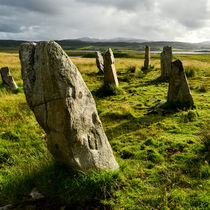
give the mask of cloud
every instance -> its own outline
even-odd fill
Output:
[[[0,23],[0,32],[16,33],[21,33],[19,32],[24,31],[24,28],[22,28],[14,24],[6,24]]]
[[[180,1],[174,0],[169,0],[171,1],[165,0],[161,0],[161,4],[159,4],[160,13],[164,14],[168,18],[176,20],[179,23],[186,27],[191,29],[196,28],[200,28],[204,26],[207,22],[208,19],[210,18],[208,8],[208,0],[198,0],[200,1],[184,0]]]
[[[28,10],[36,12],[51,14],[54,14],[58,12],[58,8],[56,2],[57,1],[45,0],[0,0],[0,5],[2,5],[12,7],[16,7],[16,8]]]
[[[151,9],[154,4],[155,1],[151,0],[78,0],[79,2],[84,3],[88,5],[92,4],[93,5],[97,5],[105,7],[110,7],[115,8],[121,10],[131,11],[135,11],[143,7],[144,8]]]
[[[52,39],[69,39],[88,36],[91,37],[102,38],[125,37],[141,38],[149,40],[181,40],[192,41],[196,39],[196,33],[200,39],[208,39],[207,28],[210,18],[209,16],[210,0],[201,0],[197,1],[187,0],[109,0],[20,0],[0,0],[0,38],[7,39],[45,40]]]

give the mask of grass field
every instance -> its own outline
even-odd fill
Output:
[[[210,209],[210,145],[209,141],[210,135],[210,55],[175,55],[174,59],[181,59],[189,77],[188,80],[196,106],[196,110],[180,110],[176,112],[149,114],[159,100],[166,100],[168,83],[161,83],[156,80],[160,75],[159,55],[152,54],[152,63],[154,69],[144,75],[140,70],[143,64],[143,54],[137,58],[116,58],[116,65],[120,86],[122,93],[116,96],[98,97],[94,95],[103,83],[103,76],[97,74],[97,70],[94,58],[72,58],[82,75],[87,85],[92,92],[95,98],[99,115],[117,160],[120,166],[120,170],[115,172],[94,171],[89,174],[80,174],[65,166],[55,162],[46,147],[46,136],[36,121],[34,116],[27,105],[23,91],[18,53],[0,53],[0,67],[8,66],[19,87],[18,94],[8,93],[0,82],[0,205],[15,204],[17,209],[90,209],[94,208],[99,209]],[[29,194],[34,187],[46,197],[38,202],[31,201]],[[135,69],[135,73],[131,73],[131,69]]]

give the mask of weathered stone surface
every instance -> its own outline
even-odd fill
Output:
[[[22,75],[25,93],[28,104],[33,111],[37,120],[47,134],[47,144],[49,150],[57,160],[65,163],[78,170],[85,171],[89,171],[93,169],[115,170],[119,167],[113,155],[111,147],[105,134],[97,112],[95,102],[90,92],[84,82],[79,71],[59,45],[53,41],[49,42],[41,42],[37,44],[29,43],[20,45],[20,57],[22,69]]]
[[[147,69],[150,67],[150,48],[151,47],[147,46],[145,48],[145,55],[144,68]]]
[[[188,84],[187,80],[182,63],[180,60],[175,60],[177,61],[172,62],[172,67],[169,79],[169,85],[167,102],[173,105],[180,107],[193,107],[194,103],[193,100]]]
[[[0,69],[1,76],[4,87],[8,90],[6,91],[13,91],[17,89],[18,88],[16,83],[11,75],[10,71],[8,67],[4,67]]]
[[[171,71],[172,55],[172,48],[169,46],[165,46],[163,49],[163,53],[162,51],[160,55],[161,67],[161,77],[166,79],[169,78],[169,75]]]
[[[115,62],[113,53],[110,47],[105,53],[104,56],[104,80],[105,84],[114,85],[117,87],[119,86],[117,85],[119,85],[116,71],[115,66]]]
[[[104,73],[104,61],[103,57],[101,53],[97,51],[96,54],[96,64],[99,70],[99,73]]]

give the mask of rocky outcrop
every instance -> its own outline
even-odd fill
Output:
[[[110,47],[105,53],[104,56],[104,80],[105,84],[117,86],[116,87],[118,87],[118,85],[119,85],[116,71],[115,66],[115,62],[113,53],[111,49]]]
[[[47,142],[48,148],[56,160],[60,161],[80,171],[89,171],[93,169],[115,170],[119,167],[113,155],[111,147],[105,134],[97,112],[95,102],[91,94],[83,80],[79,71],[59,45],[53,41],[41,42],[37,44],[31,43],[22,44],[20,47],[20,55],[22,76],[23,80],[24,90],[28,104],[34,113],[37,120],[47,134]]]
[[[0,69],[1,76],[4,87],[8,90],[6,91],[14,91],[18,88],[16,83],[13,78],[8,67],[4,67]]]
[[[150,65],[150,48],[151,47],[147,46],[145,48],[145,54],[144,67],[145,69],[149,69]]]
[[[165,46],[163,49],[163,53],[162,51],[160,55],[161,67],[161,78],[166,79],[168,79],[171,71],[172,55],[172,48],[169,46]]]
[[[99,70],[99,73],[102,74],[104,73],[104,61],[103,57],[101,53],[97,51],[96,54],[96,64]]]
[[[167,101],[169,104],[178,107],[193,107],[194,105],[193,99],[189,88],[187,80],[182,63],[180,60],[175,60],[177,61],[172,62],[172,67],[169,79],[169,85]]]

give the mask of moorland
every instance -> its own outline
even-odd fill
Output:
[[[15,93],[8,93],[1,83],[0,88],[0,206],[15,204],[17,209],[66,209],[70,208],[79,209],[89,209],[93,208],[104,209],[210,209],[210,154],[209,134],[210,126],[210,55],[195,55],[175,54],[172,59],[180,59],[183,63],[196,108],[192,110],[154,110],[160,100],[166,101],[168,87],[168,83],[158,79],[160,75],[160,54],[151,54],[151,63],[153,68],[146,72],[140,71],[144,61],[144,53],[124,52],[124,56],[116,55],[116,66],[120,87],[120,94],[111,96],[98,95],[98,90],[103,84],[103,75],[99,75],[95,62],[95,58],[71,57],[71,50],[68,54],[81,73],[83,78],[95,99],[99,115],[116,158],[120,166],[120,170],[113,172],[94,171],[89,174],[79,173],[55,161],[48,151],[46,145],[46,135],[37,122],[26,102],[22,83],[19,56],[16,50],[12,51],[0,52],[0,67],[8,66],[19,88]],[[45,198],[38,202],[31,201],[29,195],[34,186]]]

